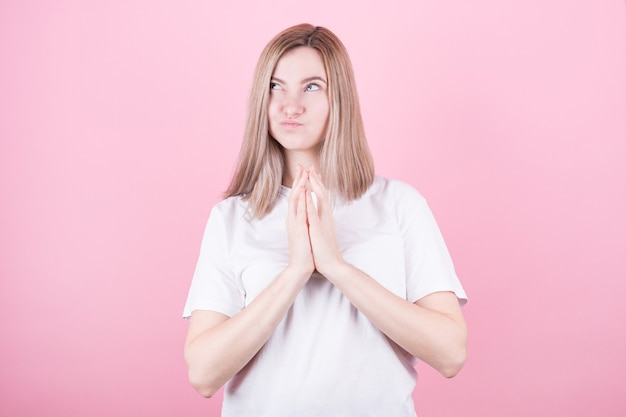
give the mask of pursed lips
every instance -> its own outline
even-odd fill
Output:
[[[285,120],[281,122],[281,125],[288,128],[295,128],[300,126],[303,124],[293,120]]]

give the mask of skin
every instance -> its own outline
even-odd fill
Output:
[[[286,223],[290,255],[288,266],[241,312],[231,318],[216,312],[197,310],[192,313],[185,348],[185,355],[190,381],[196,390],[205,397],[210,397],[249,362],[270,337],[293,303],[296,297],[316,269],[341,291],[366,317],[394,342],[447,377],[455,376],[465,363],[467,332],[465,322],[456,296],[450,292],[435,292],[413,303],[395,295],[358,269],[344,261],[338,246],[328,192],[316,169],[319,158],[319,149],[327,125],[329,108],[325,70],[319,52],[302,46],[284,55],[277,65],[272,83],[269,110],[270,133],[283,146],[287,163],[284,183],[291,186]],[[311,191],[317,196],[317,208],[312,202]],[[316,76],[316,87],[310,86]]]
[[[320,54],[313,48],[300,47],[285,53],[276,66],[270,85],[270,97],[268,109],[269,127],[271,136],[283,147],[285,156],[287,169],[283,181],[283,185],[290,186],[293,182],[298,164],[304,167],[317,166],[319,159],[319,150],[324,138],[327,126],[330,106],[329,106],[326,71]]]

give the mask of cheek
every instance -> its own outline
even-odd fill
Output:
[[[276,105],[274,104],[273,103],[271,99],[268,103],[267,111],[268,117],[273,118],[276,112]]]
[[[280,134],[280,123],[282,120],[282,115],[276,107],[270,104],[268,107],[267,116],[268,128],[268,132],[270,136],[276,139]]]
[[[308,108],[310,112],[315,114],[319,118],[327,118],[329,113],[329,104],[327,100],[317,100],[308,104]]]
[[[325,124],[328,122],[330,113],[329,106],[327,105],[323,106],[320,106],[318,114],[320,119],[324,121],[324,125]]]
[[[268,105],[267,112],[267,116],[270,127],[274,124],[275,124],[278,119],[278,110],[276,105],[274,105],[270,102]]]

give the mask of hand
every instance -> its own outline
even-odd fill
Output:
[[[330,203],[328,191],[324,186],[318,174],[312,168],[308,170],[308,177],[311,188],[310,190],[305,190],[306,198],[306,208],[309,227],[310,242],[312,251],[315,268],[323,275],[327,276],[336,267],[344,263],[337,241],[335,231],[335,226]],[[311,194],[311,190],[316,194],[317,200],[317,209],[314,205]]]
[[[288,211],[286,223],[290,257],[288,267],[294,270],[304,278],[308,279],[315,268],[309,235],[307,220],[306,197],[305,188],[308,176],[299,164],[289,197],[288,204]]]

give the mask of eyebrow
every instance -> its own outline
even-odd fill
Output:
[[[313,81],[321,81],[327,85],[327,81],[323,78],[319,76],[314,76],[303,79],[300,84],[305,84],[310,82]],[[285,81],[282,80],[276,77],[272,77],[271,80],[280,83],[285,84]]]

